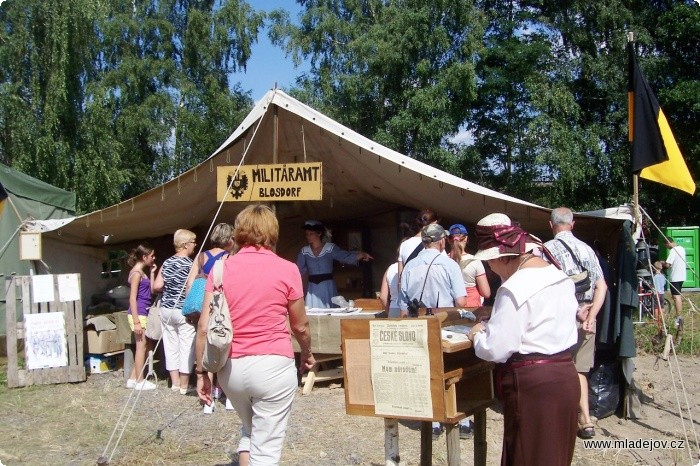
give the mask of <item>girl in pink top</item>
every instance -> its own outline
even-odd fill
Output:
[[[222,287],[230,310],[234,336],[231,348],[231,358],[217,375],[225,395],[230,399],[242,422],[241,436],[238,447],[240,466],[247,466],[251,458],[255,464],[279,464],[287,423],[297,386],[297,378],[291,339],[287,326],[287,319],[300,347],[302,370],[311,368],[315,362],[311,349],[309,326],[304,305],[302,278],[296,265],[276,255],[274,251],[279,235],[279,226],[272,209],[263,205],[250,205],[237,216],[234,226],[234,240],[239,250],[225,261]],[[214,288],[211,274],[207,280],[204,302],[198,328],[196,347],[198,394],[207,405],[211,403],[211,384],[208,377],[203,377],[202,359],[209,318],[209,306]]]

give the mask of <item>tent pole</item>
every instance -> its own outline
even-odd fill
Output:
[[[633,173],[633,211],[635,227],[640,226],[641,228],[641,218],[639,202],[639,187],[638,189],[639,181],[639,176]]]
[[[631,60],[629,63],[628,75],[629,79],[628,96],[628,139],[630,143],[630,152],[633,152],[632,144],[634,140],[634,101],[632,97],[631,90],[633,85],[632,80],[632,75]],[[634,173],[633,174],[633,212],[635,228],[639,227],[641,230],[641,218],[639,202],[639,175]],[[634,41],[634,32],[630,31],[627,34],[628,43],[633,47]]]
[[[278,144],[278,128],[279,122],[278,109],[278,105],[273,105],[273,134],[272,161],[273,165],[278,163],[278,153],[279,149]],[[276,207],[276,202],[272,202],[270,207],[275,215],[277,214]]]

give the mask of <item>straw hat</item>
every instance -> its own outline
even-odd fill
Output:
[[[535,242],[537,239],[523,230],[523,233],[527,234],[527,240],[525,244],[525,250],[521,252],[502,252],[503,247],[495,246],[478,250],[474,257],[478,260],[486,261],[508,256],[518,256],[526,253],[538,248],[539,244]],[[477,241],[481,243],[480,238],[484,235],[482,227],[500,227],[498,226],[508,227],[512,225],[511,219],[507,215],[500,213],[494,213],[488,215],[480,220],[477,224]]]

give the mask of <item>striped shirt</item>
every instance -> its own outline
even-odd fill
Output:
[[[161,307],[172,309],[181,309],[184,301],[185,295],[184,287],[191,267],[194,262],[188,257],[176,256],[172,256],[165,260],[162,266],[161,271],[164,283],[163,292],[161,300]]]

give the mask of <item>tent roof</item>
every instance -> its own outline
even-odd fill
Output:
[[[4,187],[8,194],[23,198],[41,202],[73,213],[75,212],[76,196],[74,193],[58,188],[26,174],[13,169],[0,163],[0,184]]]
[[[102,245],[107,237],[110,244],[118,244],[171,234],[178,228],[208,228],[221,205],[216,198],[216,167],[278,163],[323,162],[323,201],[277,202],[276,207],[282,229],[291,226],[298,228],[305,219],[314,218],[329,223],[349,222],[358,223],[372,216],[397,210],[430,208],[439,213],[446,223],[454,221],[470,225],[491,212],[502,212],[519,221],[525,229],[544,238],[549,236],[549,209],[491,190],[439,170],[383,146],[357,133],[278,90],[271,90],[263,97],[231,135],[207,160],[165,184],[119,204],[81,216],[59,229],[62,240],[83,244]],[[585,239],[606,238],[619,228],[620,222],[603,218],[577,217],[577,234]],[[228,201],[222,205],[216,221],[231,222],[246,203]]]

